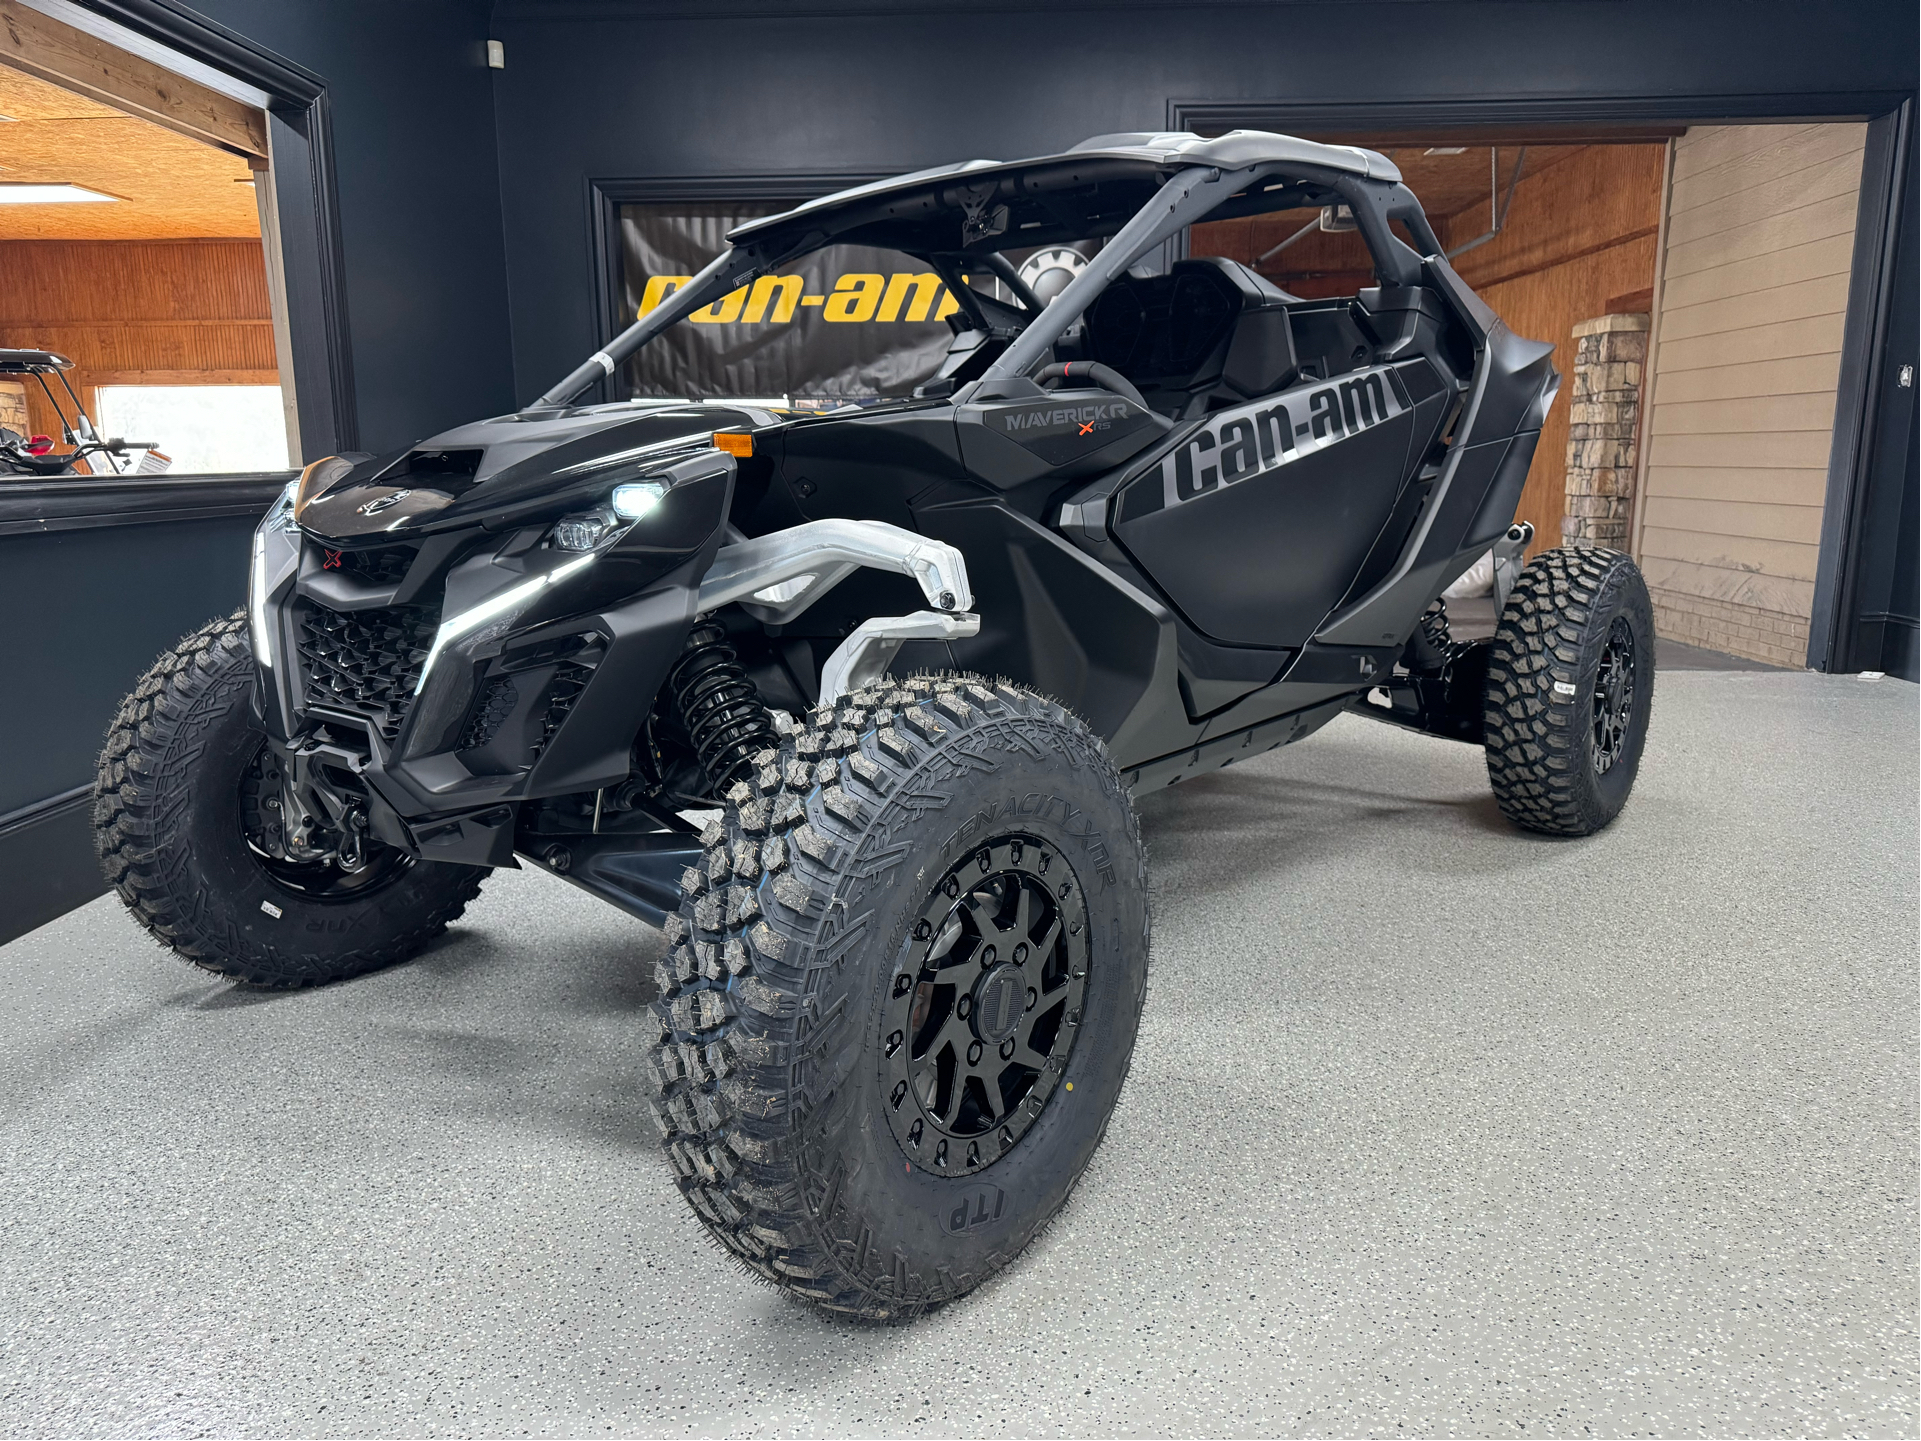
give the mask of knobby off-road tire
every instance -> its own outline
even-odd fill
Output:
[[[354,976],[407,959],[460,915],[487,873],[482,868],[418,862],[391,852],[365,886],[332,897],[304,894],[275,877],[246,839],[241,812],[242,777],[263,758],[265,738],[252,716],[253,661],[245,611],[208,624],[161,657],[124,702],[109,731],[97,768],[94,814],[95,840],[106,877],[139,923],[163,943],[204,970],[257,986],[283,988],[319,984]]]
[[[1144,855],[1131,802],[1099,739],[1062,707],[1008,684],[945,675],[880,684],[817,711],[730,792],[723,816],[706,829],[704,865],[684,873],[681,912],[668,920],[669,953],[660,966],[654,1117],[683,1192],[711,1234],[759,1276],[820,1305],[878,1320],[908,1317],[962,1295],[1008,1264],[1060,1208],[1099,1144],[1127,1073],[1145,992],[1148,942]]]
[[[1655,671],[1655,635],[1649,593],[1636,564],[1625,554],[1601,548],[1566,547],[1544,552],[1525,567],[1507,599],[1490,652],[1484,718],[1486,759],[1492,788],[1504,815],[1522,828],[1555,836],[1584,836],[1600,830],[1620,814],[1634,783],[1648,728]]]

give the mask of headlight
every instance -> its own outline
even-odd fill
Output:
[[[572,552],[592,552],[602,549],[621,537],[640,519],[656,508],[670,488],[670,482],[663,480],[639,480],[620,484],[614,487],[607,503],[590,510],[566,515],[554,523],[548,537],[555,549]]]
[[[590,511],[565,516],[555,523],[551,532],[552,543],[557,549],[574,552],[592,552],[626,529],[630,522],[624,521],[609,508],[601,507]]]
[[[295,498],[300,484],[299,479],[288,484],[263,518],[258,529],[262,530],[275,529],[286,532],[296,531],[297,527],[294,517]]]
[[[611,506],[616,515],[632,520],[644,516],[659,504],[669,488],[667,481],[643,480],[620,484],[612,491]]]

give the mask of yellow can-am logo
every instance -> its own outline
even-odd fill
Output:
[[[852,273],[840,275],[828,293],[807,293],[801,275],[765,275],[691,314],[694,324],[789,323],[801,309],[819,309],[825,321],[836,323],[880,323],[940,321],[960,308],[937,274],[901,272],[886,276],[879,273]],[[637,314],[643,317],[693,278],[685,275],[657,275],[648,278]]]

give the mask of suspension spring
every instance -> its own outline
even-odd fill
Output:
[[[1437,597],[1421,618],[1420,626],[1429,644],[1437,651],[1445,653],[1451,642],[1451,630],[1445,598]]]
[[[754,755],[779,745],[779,738],[756,688],[741,666],[721,624],[709,618],[696,622],[667,681],[668,690],[716,796],[721,796],[750,769]]]

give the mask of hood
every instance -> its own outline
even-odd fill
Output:
[[[789,416],[755,406],[654,402],[589,407],[546,415],[509,415],[453,428],[394,453],[340,470],[297,506],[296,519],[301,528],[324,538],[363,542],[474,527],[497,531],[594,503],[611,484],[604,467],[630,460],[621,477],[644,472],[655,450],[661,452],[663,466],[719,431],[761,430],[784,424]]]

